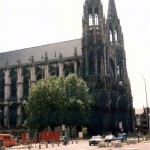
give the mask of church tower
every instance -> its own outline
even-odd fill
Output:
[[[111,79],[112,77],[114,81],[117,82],[125,80],[124,82],[127,82],[127,77],[126,62],[126,58],[124,48],[123,35],[122,30],[120,25],[120,21],[118,18],[118,17],[114,0],[109,0],[108,9],[108,11],[106,23],[106,43],[108,47],[107,52],[107,57],[109,62],[107,63],[109,64],[108,68],[109,73],[111,73]]]
[[[105,31],[104,26],[105,28],[105,20],[103,16],[103,7],[100,0],[86,0],[85,3],[84,7],[84,11],[82,23],[83,27],[83,34],[82,43],[83,61],[84,69],[83,75],[87,77],[88,76],[96,76],[99,74],[104,75],[106,70],[105,66],[102,66],[103,62],[104,64],[104,45],[105,41],[104,37]]]
[[[92,93],[94,93],[95,100],[95,104],[92,110],[92,118],[91,129],[94,123],[94,130],[90,131],[92,132],[101,134],[102,131],[110,131],[114,133],[118,132],[121,130],[127,131],[132,130],[132,112],[133,108],[130,84],[128,77],[126,65],[126,57],[124,47],[123,35],[114,0],[109,0],[108,7],[107,19],[105,20],[103,13],[103,8],[101,0],[86,0],[84,5],[83,12],[82,25],[83,29],[82,42],[83,68],[83,78],[87,83]],[[122,128],[119,128],[120,121],[122,124]]]

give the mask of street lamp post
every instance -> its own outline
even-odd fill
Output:
[[[147,109],[148,109],[148,105],[147,94],[147,90],[146,81],[143,75],[141,74],[140,74],[144,81],[145,86],[145,90],[146,102]],[[147,114],[148,116],[148,113]]]
[[[149,129],[149,135],[148,133],[149,137],[148,137],[150,140],[150,111],[148,115],[149,119],[148,117],[149,121],[148,125]]]
[[[149,121],[148,123],[149,117],[148,119],[149,115],[149,109],[148,104],[147,93],[147,89],[145,77],[141,74],[139,75],[143,78],[145,86],[145,95],[146,101],[146,105],[147,109],[146,107],[146,112],[147,126],[148,128],[146,129],[149,129]]]
[[[118,88],[117,101],[117,128],[118,130],[119,120],[119,108],[118,104],[119,106],[119,102],[120,98],[119,95],[120,91],[119,93],[120,89],[120,86],[123,86],[123,82],[121,81],[120,80],[118,84]]]
[[[3,112],[0,108],[0,130],[1,128],[1,124],[3,117]]]
[[[149,123],[149,127],[148,125],[149,129],[149,137],[150,135],[150,111],[148,115]]]
[[[3,116],[2,103],[0,103],[0,129],[3,127],[1,127]]]

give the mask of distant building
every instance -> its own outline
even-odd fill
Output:
[[[1,127],[9,129],[17,128],[21,128],[23,123],[26,118],[26,114],[23,107],[24,103],[28,100],[29,87],[34,84],[39,80],[43,78],[47,78],[54,75],[59,76],[66,76],[70,73],[74,73],[83,78],[87,83],[91,91],[95,97],[95,105],[92,109],[92,116],[91,121],[88,127],[91,133],[95,134],[110,131],[114,133],[119,131],[119,122],[122,122],[122,127],[124,132],[133,131],[133,103],[130,84],[127,71],[126,62],[126,56],[124,48],[124,42],[123,35],[114,0],[109,0],[107,18],[105,19],[103,12],[103,7],[100,0],[86,0],[84,6],[82,22],[82,26],[83,30],[81,39],[77,39],[58,43],[28,48],[4,53],[0,53],[0,108],[3,113],[1,120]]]
[[[143,134],[148,134],[150,128],[149,119],[150,108],[142,108],[144,109],[140,109],[136,111],[135,116],[135,127],[137,130],[137,131],[142,133]]]

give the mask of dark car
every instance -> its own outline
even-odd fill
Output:
[[[99,136],[91,136],[93,137],[89,140],[89,144],[90,146],[93,145],[98,145],[98,143],[103,141],[105,140],[101,137],[103,136],[101,136],[97,135]]]
[[[127,139],[127,134],[125,133],[119,133],[116,139],[121,141],[122,142],[126,141]]]
[[[109,142],[117,140],[115,139],[117,138],[113,135],[109,135],[105,136],[105,142]]]

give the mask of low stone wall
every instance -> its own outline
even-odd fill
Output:
[[[112,145],[114,146],[112,147],[122,147],[122,142],[120,141],[114,141]]]
[[[100,147],[106,147],[108,145],[104,142],[101,142],[97,145]]]
[[[137,143],[135,139],[128,139],[127,142],[128,146],[130,144],[136,144]]]

